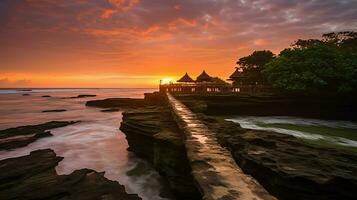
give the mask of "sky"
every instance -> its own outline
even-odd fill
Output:
[[[238,58],[249,55],[255,50],[270,50],[277,54],[298,39],[317,38],[324,33],[334,31],[357,30],[357,0],[158,0],[0,0],[0,88],[25,87],[88,87],[92,88],[113,87],[156,87],[162,78],[177,78],[187,72],[194,78],[205,69],[212,76],[218,76],[225,79],[233,72]]]

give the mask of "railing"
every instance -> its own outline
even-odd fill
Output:
[[[213,83],[172,83],[170,84],[164,84],[160,85],[160,92],[181,93],[186,94],[195,93],[199,93],[203,94],[208,93],[251,93],[272,92],[272,88],[268,86],[264,85],[237,85]]]

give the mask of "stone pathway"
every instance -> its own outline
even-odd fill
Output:
[[[236,199],[243,200],[258,200],[262,199],[267,200],[275,200],[257,181],[250,176],[243,173],[242,171],[233,159],[229,151],[221,147],[216,140],[214,133],[209,130],[197,117],[194,113],[190,111],[187,107],[177,100],[170,94],[167,94],[169,102],[171,106],[176,121],[185,134],[185,144],[188,158],[191,164],[193,176],[203,195],[203,200],[232,200]]]

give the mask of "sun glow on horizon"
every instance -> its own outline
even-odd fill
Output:
[[[160,84],[169,84],[174,82],[174,78],[170,77],[165,77],[160,80]]]

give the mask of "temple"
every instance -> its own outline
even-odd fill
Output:
[[[230,93],[248,93],[267,92],[271,91],[269,87],[262,85],[249,83],[240,68],[236,68],[236,69],[229,77],[228,82],[225,81],[217,77],[212,77],[204,70],[200,75],[196,77],[196,80],[192,79],[187,72],[179,79],[175,83],[161,84],[159,85],[160,92],[165,92],[176,93],[189,94],[193,93],[198,94],[221,93],[229,94]]]

